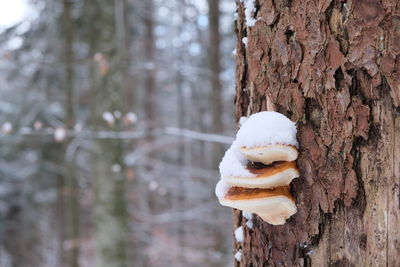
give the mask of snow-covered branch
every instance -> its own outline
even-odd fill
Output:
[[[103,131],[83,130],[81,131],[69,130],[60,127],[55,129],[49,128],[38,131],[33,130],[29,128],[22,128],[14,133],[8,133],[1,136],[0,138],[9,138],[25,136],[39,137],[46,136],[54,136],[55,140],[59,142],[63,141],[66,137],[88,139],[141,139],[150,136],[154,137],[168,135],[188,138],[189,139],[208,142],[225,144],[229,144],[233,141],[233,137],[226,136],[222,135],[198,132],[193,130],[169,127],[151,130],[119,131]]]

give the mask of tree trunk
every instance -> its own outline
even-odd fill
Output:
[[[156,124],[156,86],[155,51],[155,40],[154,29],[155,25],[154,16],[154,5],[153,0],[147,0],[144,6],[146,10],[146,15],[143,21],[145,29],[145,46],[144,51],[146,63],[145,90],[144,109],[146,114],[147,126],[150,130],[154,129]],[[148,142],[152,142],[153,139],[150,135],[147,139]]]
[[[131,235],[129,223],[126,194],[126,180],[123,163],[124,147],[121,139],[96,139],[93,154],[94,171],[93,178],[95,196],[94,213],[96,256],[96,266],[118,267],[129,266],[128,257],[129,253],[128,248]],[[121,110],[123,106],[122,94],[123,90],[123,77],[121,71],[124,63],[119,60],[120,56],[119,46],[117,33],[116,2],[121,0],[110,1],[106,0],[86,1],[87,18],[91,26],[89,39],[90,53],[93,58],[93,63],[91,72],[92,86],[91,92],[92,106],[92,121],[94,130],[121,131],[122,123],[118,117],[114,117],[114,122],[106,122],[101,118],[104,112],[114,113]]]
[[[399,197],[400,157],[400,19],[400,2],[387,0],[343,1],[258,0],[252,16],[258,19],[254,27],[246,26],[244,3],[238,0],[238,16],[237,25],[236,118],[265,110],[271,105],[297,123],[300,154],[297,163],[302,175],[291,183],[291,190],[297,201],[298,212],[282,226],[271,226],[255,216],[253,229],[245,228],[245,220],[239,211],[235,211],[234,227],[244,226],[245,241],[235,244],[236,250],[243,250],[239,266],[400,266]],[[241,40],[248,37],[247,48]]]
[[[219,134],[223,132],[222,111],[223,111],[222,102],[222,89],[220,77],[221,71],[220,42],[220,0],[208,0],[209,12],[209,50],[208,54],[209,58],[209,64],[211,84],[211,92],[212,114],[212,129],[213,133]],[[223,145],[216,143],[213,146],[213,155],[212,162],[213,166],[218,161],[221,156],[223,151]]]
[[[72,159],[65,158],[66,165],[65,170],[62,195],[65,206],[63,219],[64,221],[65,240],[63,240],[64,246],[64,257],[63,261],[66,266],[75,267],[79,267],[79,255],[80,221],[79,184],[75,169],[74,158]],[[67,0],[63,0],[63,21],[64,53],[64,68],[65,112],[66,128],[69,130],[73,129],[75,123],[74,100],[74,60],[75,56],[74,51],[74,21],[72,17],[72,2]],[[67,149],[71,142],[71,138],[68,139],[63,148]]]
[[[134,84],[136,84],[132,82],[132,78],[130,74],[129,67],[132,62],[131,54],[129,52],[131,38],[129,38],[129,32],[128,25],[127,16],[129,5],[127,4],[127,0],[116,0],[115,3],[116,34],[117,42],[117,55],[119,63],[119,71],[121,72],[122,88],[122,92],[124,99],[122,104],[125,111],[131,111],[134,107],[134,93],[135,95]]]

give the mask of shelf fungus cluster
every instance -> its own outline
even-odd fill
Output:
[[[294,198],[290,193],[289,186],[292,180],[300,175],[295,162],[298,155],[295,123],[280,113],[274,112],[261,112],[252,115],[242,123],[235,140],[225,154],[219,166],[221,178],[216,187],[216,195],[222,205],[242,210],[242,211],[255,213],[268,223],[275,225],[281,225],[297,211]]]

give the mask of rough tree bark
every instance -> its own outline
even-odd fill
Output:
[[[283,226],[272,226],[255,217],[253,230],[245,227],[245,220],[239,211],[235,211],[234,228],[243,225],[245,229],[245,242],[235,244],[236,250],[242,250],[240,266],[400,266],[399,198],[400,148],[400,2],[393,0],[334,1],[324,0],[291,0],[258,0],[253,14],[258,20],[254,27],[247,27],[245,21],[244,4],[237,0],[238,8],[237,33],[236,118],[264,110],[273,104],[277,110],[297,122],[300,147],[298,165],[302,175],[292,183],[291,190],[297,201],[298,212]],[[248,38],[247,48],[242,41],[244,37]]]

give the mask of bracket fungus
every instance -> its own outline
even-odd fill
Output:
[[[290,193],[289,186],[291,181],[300,176],[295,161],[298,155],[295,123],[280,113],[269,111],[252,114],[240,127],[235,140],[225,154],[219,166],[221,178],[216,187],[216,194],[221,205],[239,209],[243,211],[255,213],[268,223],[275,225],[281,225],[291,216],[297,212],[294,198]]]
[[[254,162],[259,162],[267,165],[277,161],[288,161],[290,162],[296,160],[298,156],[297,148],[291,145],[279,144],[271,144],[269,145],[261,146],[248,148],[246,147],[240,147],[240,151],[250,160]]]

